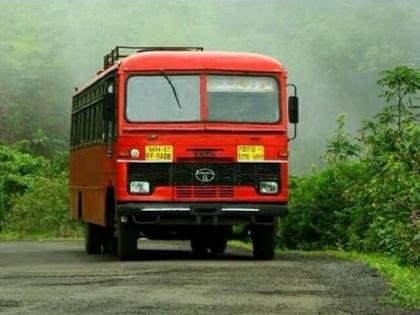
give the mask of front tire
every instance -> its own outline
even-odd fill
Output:
[[[261,260],[271,260],[274,258],[275,244],[275,225],[255,225],[252,230],[253,250],[254,258]]]
[[[118,226],[117,251],[117,255],[120,260],[127,260],[131,259],[136,256],[137,250],[137,246],[138,234],[137,230],[133,228],[126,224],[119,223]]]
[[[95,224],[89,223],[85,223],[85,250],[87,254],[97,254],[101,252],[102,240],[102,227]]]

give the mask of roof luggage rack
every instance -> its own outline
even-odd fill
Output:
[[[180,46],[158,47],[150,46],[152,47],[144,47],[122,46],[116,46],[110,53],[104,56],[104,70],[110,67],[116,63],[121,59],[127,57],[132,54],[135,53],[151,51],[202,51],[205,49],[202,47],[184,47]]]

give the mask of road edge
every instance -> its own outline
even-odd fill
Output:
[[[354,252],[348,252],[340,250],[331,250],[309,251],[276,249],[276,254],[280,254],[286,252],[299,254],[307,256],[328,256],[348,261],[361,263],[376,271],[386,282],[390,288],[388,292],[383,298],[381,302],[385,304],[399,307],[408,310],[420,310],[420,269],[413,266],[401,266],[395,258],[377,254],[369,254]],[[252,251],[252,244],[235,240],[228,243],[229,247]]]

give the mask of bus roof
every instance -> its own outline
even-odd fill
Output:
[[[263,55],[251,53],[225,52],[203,51],[144,51],[131,55],[121,60],[105,70],[98,72],[98,75],[77,89],[74,96],[78,95],[90,86],[111,72],[116,70],[132,72],[147,71],[207,71],[211,71],[266,72],[266,73],[273,72],[281,73],[287,76],[287,70],[282,64],[273,58]]]
[[[287,73],[285,67],[275,59],[264,55],[249,53],[225,52],[199,51],[145,51],[130,56],[122,60],[120,68],[124,71],[152,71],[169,70],[167,71],[198,70],[235,71],[266,72],[276,72]]]

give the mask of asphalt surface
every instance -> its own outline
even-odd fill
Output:
[[[363,265],[342,261],[328,257],[310,257],[287,253],[277,256],[274,261],[255,261],[249,252],[229,249],[227,254],[203,259],[195,256],[189,251],[189,244],[185,242],[156,242],[140,240],[138,257],[135,261],[121,262],[109,255],[88,256],[83,251],[83,243],[74,241],[14,242],[0,242],[0,314],[7,314],[216,314],[416,314],[420,313],[401,310],[384,305],[380,302],[387,289],[386,284],[376,273]]]

